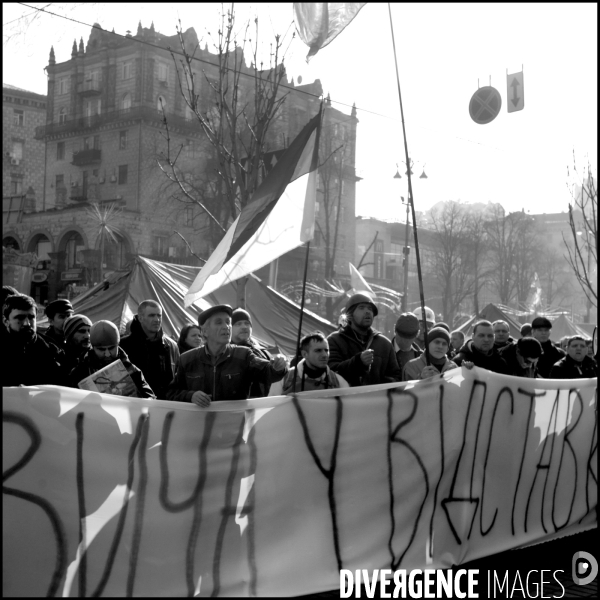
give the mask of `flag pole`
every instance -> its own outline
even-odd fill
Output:
[[[430,357],[428,347],[427,322],[426,323],[424,292],[419,249],[417,227],[414,204],[411,175],[411,166],[409,158],[405,125],[401,92],[397,57],[393,24],[391,10],[391,5],[388,1],[388,7],[396,72],[397,85],[401,117],[402,129],[408,180],[409,202],[411,207],[416,258],[422,316],[422,321],[424,325],[424,349],[426,360],[426,364],[430,365]]]
[[[299,321],[296,350],[295,357],[295,364],[292,388],[292,392],[295,392],[295,387],[298,370],[297,365],[300,359],[300,344],[302,328],[303,316],[305,301],[305,293],[309,258],[310,244],[309,240],[306,245],[306,252],[301,299],[301,303],[300,307],[301,309]]]

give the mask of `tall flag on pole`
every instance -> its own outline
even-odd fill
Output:
[[[366,3],[361,2],[351,3],[312,3],[308,2],[298,3],[293,3],[296,28],[300,37],[310,48],[307,58],[307,63],[320,49],[332,42],[354,18]]]
[[[375,293],[369,285],[361,274],[352,263],[349,263],[350,269],[351,281],[351,285],[354,293],[362,292],[366,292],[370,294],[375,298]]]
[[[257,190],[250,201],[242,210],[197,276],[184,298],[185,307],[224,285],[246,276],[313,238],[314,233],[315,208],[317,184],[317,165],[319,138],[322,110],[307,124],[274,166]]]

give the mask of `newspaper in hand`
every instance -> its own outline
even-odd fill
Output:
[[[78,383],[78,387],[81,389],[122,396],[138,397],[137,387],[136,386],[121,360],[118,359],[89,376],[85,378]]]

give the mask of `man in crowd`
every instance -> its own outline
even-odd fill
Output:
[[[347,319],[347,324],[344,328],[329,335],[328,340],[330,350],[329,367],[341,375],[352,386],[368,385],[401,381],[401,373],[392,344],[388,338],[372,328],[373,319],[378,313],[378,309],[371,299],[367,294],[359,293],[352,296],[348,301],[345,308]]]
[[[102,369],[118,359],[122,362],[136,387],[138,398],[157,398],[145,379],[141,370],[131,363],[126,353],[119,347],[120,335],[117,327],[111,322],[104,319],[95,323],[91,328],[89,335],[91,346],[80,360],[77,365],[70,373],[67,384],[71,387],[77,388],[80,381]]]
[[[404,367],[409,361],[419,357],[423,353],[415,341],[419,332],[419,323],[417,317],[412,313],[402,313],[398,319],[395,326],[395,335],[393,341],[393,347],[400,370],[403,371]]]
[[[185,353],[178,361],[175,377],[169,387],[167,398],[171,400],[191,402],[202,408],[207,408],[213,401],[248,399],[252,382],[258,381],[270,383],[281,380],[287,372],[287,366],[284,358],[280,356],[267,360],[257,357],[249,347],[237,346],[230,344],[232,308],[228,305],[218,305],[201,312],[198,320],[206,341],[205,345]]]
[[[510,344],[513,344],[516,340],[510,336],[510,330],[509,326],[507,322],[503,320],[498,320],[492,323],[494,337],[494,345],[496,349],[500,351],[503,348]]]
[[[80,314],[76,314],[66,319],[64,323],[65,349],[65,361],[64,365],[65,369],[65,374],[68,375],[82,357],[91,349],[90,336],[91,321],[87,316]]]
[[[241,308],[236,308],[232,314],[231,324],[232,328],[231,343],[237,345],[248,347],[257,357],[270,361],[274,358],[268,351],[261,348],[252,338],[252,321],[249,313],[245,310]],[[264,382],[256,381],[251,384],[250,398],[265,397],[269,395],[270,384],[268,378],[268,373],[266,370]]]
[[[175,366],[179,358],[179,350],[176,342],[162,332],[162,308],[158,302],[153,300],[145,300],[138,305],[138,312],[131,324],[130,334],[121,340],[121,346],[133,364],[139,368],[158,399],[166,399],[169,385],[173,378],[175,371]]]
[[[459,330],[452,331],[450,337],[451,341],[450,346],[448,357],[452,359],[457,354],[460,349],[464,344],[465,336],[463,332]]]
[[[404,368],[403,373],[403,380],[406,381],[422,379],[426,379],[445,372],[449,370],[456,369],[457,365],[451,360],[447,356],[450,343],[450,334],[445,328],[436,326],[427,335],[428,343],[429,357],[424,353],[419,357],[408,362]],[[426,363],[429,359],[429,365]]]
[[[597,377],[598,373],[597,364],[595,360],[588,355],[587,343],[584,337],[579,335],[575,335],[569,338],[567,346],[567,355],[555,363],[551,370],[549,379],[570,379],[593,378]]]
[[[2,386],[37,385],[62,385],[64,377],[64,371],[61,363],[64,362],[64,352],[41,336],[36,333],[36,323],[37,307],[35,301],[29,296],[22,294],[14,294],[5,299],[2,311],[3,315],[2,342],[3,362],[1,372]]]
[[[535,378],[539,376],[537,369],[537,364],[539,359],[542,354],[542,347],[538,340],[532,337],[524,337],[519,339],[516,343],[508,344],[499,350],[500,356],[504,359],[508,366],[508,374],[521,377]]]
[[[303,337],[300,343],[301,359],[296,367],[291,368],[283,381],[281,394],[289,394],[295,392],[349,387],[348,383],[340,374],[333,371],[328,367],[329,351],[328,341],[322,333],[318,331]]]
[[[532,333],[532,328],[531,324],[527,323],[525,323],[521,326],[520,331],[521,337],[530,337]]]
[[[461,367],[463,361],[474,364],[475,366],[489,370],[497,373],[508,374],[508,367],[503,358],[499,355],[498,351],[494,346],[494,334],[491,322],[485,320],[481,320],[474,325],[472,339],[467,341],[452,360]]]
[[[539,341],[542,347],[543,353],[538,362],[537,366],[539,374],[543,378],[549,378],[553,365],[567,355],[565,352],[555,346],[550,340],[550,336],[552,325],[551,321],[544,317],[536,317],[532,323],[532,336]]]
[[[64,333],[64,323],[66,319],[74,314],[74,310],[69,300],[63,299],[59,299],[50,303],[46,306],[45,313],[49,322],[49,327],[44,331],[40,332],[45,337],[47,341],[54,343],[57,347],[64,350],[66,345]]]
[[[435,316],[433,310],[425,306],[425,317],[423,317],[423,313],[421,307],[417,308],[413,313],[417,318],[419,322],[419,332],[416,341],[420,348],[425,349],[424,335],[426,325],[427,331],[431,330],[435,324]]]

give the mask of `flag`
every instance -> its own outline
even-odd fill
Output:
[[[316,189],[316,172],[321,115],[321,111],[307,124],[274,166],[257,190],[250,201],[242,210],[197,276],[184,298],[184,303],[186,307],[202,297],[227,284],[251,273],[313,238],[314,232]]]
[[[310,48],[307,58],[307,63],[320,49],[332,42],[354,18],[366,3],[306,3],[293,3],[296,28],[300,37]]]
[[[351,285],[354,293],[362,292],[366,292],[374,298],[377,297],[375,293],[360,273],[354,266],[352,263],[349,263],[350,267],[351,281]]]

